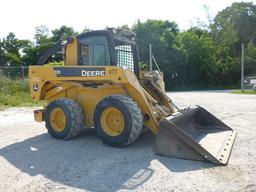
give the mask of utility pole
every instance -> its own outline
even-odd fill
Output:
[[[244,44],[242,44],[241,47],[241,53],[242,51],[241,58],[241,90],[243,93],[244,89]]]
[[[150,71],[152,71],[152,46],[153,45],[149,44],[149,57],[150,67]]]

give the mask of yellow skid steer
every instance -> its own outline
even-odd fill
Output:
[[[154,148],[155,154],[178,158],[207,161],[217,164],[227,164],[236,135],[235,131],[200,106],[178,110],[166,93],[162,74],[158,71],[141,71],[139,65],[138,52],[135,40],[135,34],[127,30],[105,29],[107,30],[92,31],[84,33],[57,44],[45,52],[40,58],[36,66],[29,66],[29,79],[32,98],[37,101],[44,100],[49,104],[43,109],[34,111],[35,120],[39,122],[45,121],[46,128],[51,136],[58,139],[70,139],[78,135],[86,128],[95,128],[98,136],[104,143],[112,146],[123,147],[131,144],[136,141],[142,131],[143,127],[149,128],[156,135],[156,142]],[[50,66],[46,64],[50,59],[51,55],[62,54],[65,66]]]

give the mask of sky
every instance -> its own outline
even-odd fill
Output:
[[[14,32],[19,39],[28,39],[32,40],[35,32],[35,27],[41,25],[45,25],[51,30],[58,28],[64,25],[72,27],[77,31],[81,31],[86,27],[90,29],[103,29],[107,27],[116,27],[125,24],[132,26],[137,20],[144,21],[148,19],[157,19],[175,21],[181,30],[185,30],[196,24],[198,19],[207,23],[207,16],[204,6],[205,4],[209,9],[209,14],[213,17],[220,11],[229,6],[234,2],[242,2],[235,0],[125,0],[57,0],[0,0],[0,38],[4,37],[10,32]],[[247,1],[256,3],[256,0],[243,0]]]

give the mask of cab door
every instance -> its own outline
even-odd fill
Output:
[[[108,41],[107,36],[102,34],[103,35],[90,35],[82,37],[78,37],[78,63],[79,65],[92,66],[107,66],[111,65],[110,53],[110,49]]]

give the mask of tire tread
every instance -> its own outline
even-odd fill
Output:
[[[81,108],[78,103],[73,100],[65,98],[62,98],[60,99],[54,101],[52,101],[57,103],[60,105],[64,105],[66,106],[70,114],[71,118],[71,123],[70,130],[66,136],[61,139],[67,140],[75,137],[81,133],[83,129],[84,125],[84,114]],[[53,136],[49,131],[49,127],[48,129],[47,124],[46,122],[46,126],[47,128],[49,133]]]

